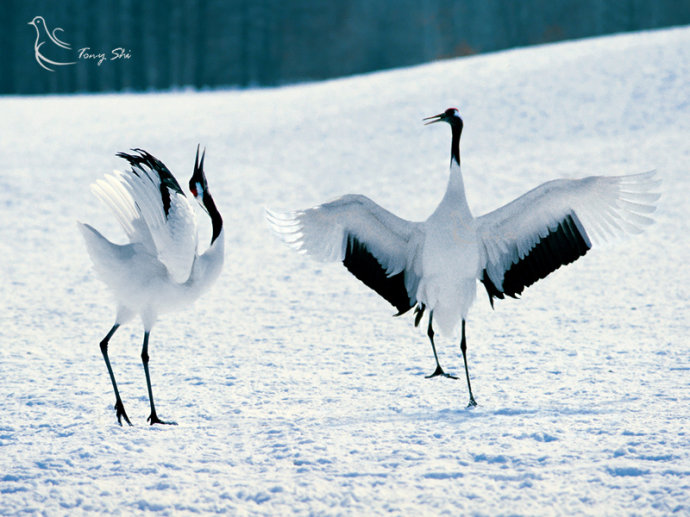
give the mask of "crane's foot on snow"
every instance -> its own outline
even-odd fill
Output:
[[[157,416],[156,413],[152,413],[147,419],[150,423],[150,425],[158,424],[169,425],[177,425],[177,423],[175,422],[168,422],[160,420]]]
[[[444,372],[444,371],[439,364],[436,369],[431,375],[425,376],[426,379],[432,378],[437,376],[441,376],[453,379],[457,379],[459,378],[455,376]]]
[[[117,399],[114,407],[116,411],[119,426],[122,426],[122,417],[131,427],[132,425],[125,411],[124,406],[121,399]]]
[[[472,409],[478,405],[473,396],[470,396],[470,399],[468,405],[466,409]]]

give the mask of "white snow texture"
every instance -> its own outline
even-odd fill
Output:
[[[690,27],[513,50],[320,83],[254,90],[0,98],[0,295],[3,301],[0,325],[0,515],[156,514],[307,515],[690,515],[690,323],[687,294],[690,283]],[[362,193],[405,219],[422,220],[434,209],[446,188],[451,129],[440,125],[425,127],[421,118],[458,106],[465,122],[461,151],[468,200],[475,216],[485,213],[552,178],[626,174],[656,170],[663,182],[654,224],[642,234],[594,247],[586,256],[527,289],[520,300],[497,300],[493,312],[481,284],[468,321],[468,356],[477,408],[468,411],[465,379],[424,378],[435,366],[424,329],[414,329],[412,315],[392,318],[393,308],[337,264],[322,264],[294,252],[272,236],[262,214],[265,206],[283,210],[306,208],[347,193]],[[121,328],[110,342],[110,357],[132,427],[117,426],[112,388],[98,344],[113,323],[114,309],[105,286],[97,280],[75,220],[89,222],[114,241],[125,241],[116,220],[89,191],[89,185],[125,163],[114,153],[141,146],[163,161],[186,187],[198,142],[207,148],[205,175],[226,224],[226,262],[219,280],[191,307],[160,319],[150,336],[150,366],[158,416],[179,426],[148,426],[148,398],[140,355],[143,329],[137,320]],[[445,371],[463,375],[458,342],[438,337],[437,346]],[[199,211],[201,252],[211,239],[208,217]]]

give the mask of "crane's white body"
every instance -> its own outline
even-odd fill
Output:
[[[422,276],[415,298],[433,312],[437,327],[444,334],[448,335],[454,333],[460,320],[467,318],[467,313],[476,296],[476,286],[480,265],[479,244],[475,221],[471,213],[466,199],[460,166],[452,161],[447,190],[441,202],[429,218],[423,223],[424,243],[422,250]]]
[[[163,262],[140,243],[133,243],[122,245],[112,243],[92,226],[81,223],[80,227],[84,236],[90,256],[100,279],[108,286],[118,305],[116,321],[124,324],[136,315],[140,316],[145,329],[150,330],[160,314],[177,310],[191,303],[211,286],[222,270],[224,247],[223,233],[218,244],[196,258],[185,282],[176,282]]]
[[[197,222],[193,208],[184,194],[176,192],[170,194],[170,207],[166,217],[160,194],[161,180],[144,167],[147,173],[140,176],[117,171],[92,185],[92,191],[113,212],[131,242],[123,245],[113,243],[88,224],[79,224],[97,273],[112,293],[117,303],[117,322],[125,323],[135,315],[139,315],[146,330],[151,329],[159,314],[179,309],[195,300],[215,281],[222,269],[224,253],[224,231],[202,255],[197,254]]]

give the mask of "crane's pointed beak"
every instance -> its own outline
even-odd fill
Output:
[[[196,155],[194,169],[192,177],[190,178],[189,185],[190,190],[195,197],[203,196],[203,193],[207,191],[207,184],[203,168],[204,167],[205,149],[203,151],[200,160],[199,157],[200,145],[198,145]]]
[[[199,162],[199,155],[200,145],[199,143],[197,149],[196,153],[195,164],[194,173],[196,174],[198,173],[202,175],[204,174],[204,170],[205,148],[202,153],[201,159]]]
[[[423,125],[428,125],[442,121],[445,119],[445,113],[440,114],[429,117],[423,119],[423,121],[427,121],[428,120],[430,122],[427,122]]]

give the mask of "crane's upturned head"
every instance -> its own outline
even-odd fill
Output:
[[[456,108],[449,108],[444,112],[440,114],[430,117],[425,118],[422,120],[429,121],[424,124],[427,125],[439,122],[446,122],[453,126],[462,128],[463,124],[462,118],[460,117],[459,112]]]
[[[189,186],[190,190],[194,196],[203,205],[202,200],[208,189],[207,183],[203,168],[205,155],[205,148],[199,161],[199,151],[200,145],[198,145],[197,150],[193,175],[192,176],[189,181]]]
[[[213,228],[213,232],[211,240],[212,245],[220,235],[223,225],[223,220],[208,189],[207,181],[203,170],[205,154],[205,148],[199,161],[199,151],[200,145],[198,145],[195,161],[194,171],[189,183],[189,187],[191,192],[197,201],[208,214],[210,216]]]

